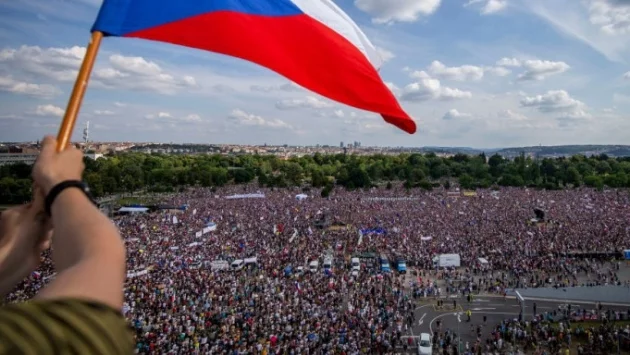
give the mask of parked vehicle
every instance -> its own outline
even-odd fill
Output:
[[[387,273],[391,272],[390,264],[389,261],[386,256],[382,255],[381,255],[379,259],[380,265],[380,270],[383,272]]]
[[[431,336],[427,333],[421,333],[420,338],[420,340],[418,344],[418,354],[421,355],[431,355],[432,353],[432,347]]]
[[[405,259],[399,258],[395,261],[395,266],[397,271],[401,274],[406,274],[407,270],[406,263]]]
[[[356,277],[359,275],[360,267],[360,259],[355,257],[351,259],[351,275],[355,277]]]
[[[239,259],[232,261],[231,268],[234,272],[235,271],[243,269],[244,265],[244,260],[240,259]]]
[[[318,260],[314,260],[309,263],[309,271],[312,273],[314,273],[318,271],[319,267],[319,262]]]

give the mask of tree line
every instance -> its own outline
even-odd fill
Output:
[[[134,153],[130,152],[111,155],[97,160],[85,159],[86,167],[84,177],[96,197],[142,190],[149,192],[173,192],[189,186],[218,187],[228,184],[241,184],[255,182],[264,187],[288,187],[293,186],[322,188],[322,195],[326,197],[335,186],[342,186],[348,189],[355,189],[383,185],[390,188],[394,182],[404,182],[404,186],[409,189],[419,188],[429,190],[442,186],[448,189],[455,184],[465,189],[488,188],[496,186],[526,187],[548,189],[557,189],[578,187],[583,185],[595,188],[630,188],[630,158],[614,158],[603,155],[587,157],[579,154],[571,157],[535,159],[522,154],[514,159],[508,160],[497,154],[487,158],[485,154],[473,155],[458,154],[450,157],[441,157],[434,154],[365,155],[325,155],[317,153],[311,156],[295,157],[286,160],[275,156],[263,155],[177,155]],[[0,204],[16,204],[30,200],[31,193],[30,166],[23,164],[0,166]]]

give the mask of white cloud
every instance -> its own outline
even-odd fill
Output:
[[[412,83],[404,87],[400,96],[401,99],[405,101],[417,101],[438,100],[442,100],[446,101],[451,100],[470,98],[472,97],[472,93],[468,91],[464,91],[457,89],[441,86],[440,80],[434,79],[420,79],[418,82]]]
[[[338,117],[336,118],[341,118],[345,117],[345,112],[343,110],[339,109],[340,110],[334,110],[333,112],[333,116]]]
[[[525,97],[520,101],[521,107],[528,107],[537,109],[540,113],[548,113],[558,115],[555,117],[562,118],[578,119],[581,118],[589,118],[590,116],[584,103],[571,97],[565,90],[551,90],[544,94],[530,97]]]
[[[517,121],[523,121],[528,120],[528,117],[524,115],[513,111],[508,109],[498,112],[497,115],[499,118]]]
[[[456,109],[451,109],[446,113],[444,114],[443,119],[446,120],[451,120],[464,118],[468,118],[472,117],[472,115],[468,113],[464,113],[460,112]]]
[[[484,69],[480,67],[471,65],[465,65],[457,67],[447,67],[442,63],[438,61],[433,61],[428,68],[429,72],[433,75],[439,78],[444,79],[460,81],[475,80],[479,80],[483,78],[484,74]]]
[[[233,122],[240,125],[251,126],[265,127],[272,128],[285,128],[289,129],[292,127],[280,119],[266,119],[260,116],[249,113],[239,109],[235,109],[229,114],[228,119]]]
[[[109,57],[109,63],[111,67],[102,68],[95,70],[94,75],[95,84],[111,89],[118,88],[123,88],[129,90],[151,91],[168,95],[173,94],[183,89],[192,89],[198,86],[195,78],[191,76],[183,76],[177,77],[164,71],[156,62],[149,61],[142,57],[133,57],[116,54]]]
[[[183,121],[190,122],[199,122],[202,120],[200,116],[196,114],[190,114],[183,117],[182,118]]]
[[[496,62],[497,65],[511,67],[521,67],[526,70],[518,76],[518,79],[523,81],[530,80],[544,80],[546,77],[562,73],[570,69],[570,67],[567,63],[560,61],[538,60],[540,59],[530,60],[522,60],[515,58],[505,58],[505,57]]]
[[[196,114],[191,114],[183,116],[176,116],[168,112],[162,112],[154,113],[145,115],[144,118],[148,120],[159,121],[167,123],[180,123],[184,122],[191,123],[198,123],[203,121],[200,116]]]
[[[377,24],[384,24],[396,22],[416,22],[421,15],[432,15],[439,7],[442,0],[399,0],[395,1],[389,0],[355,0],[354,3],[357,8],[373,16],[372,21]]]
[[[589,19],[590,23],[600,28],[603,33],[610,35],[619,35],[630,34],[630,5],[626,0],[625,5],[621,2],[617,0],[617,4],[604,0],[591,0],[589,7]]]
[[[512,72],[508,69],[500,66],[485,66],[485,67],[467,64],[459,66],[449,67],[439,61],[435,60],[427,67],[427,71],[415,71],[411,72],[410,76],[415,79],[420,79],[429,78],[432,76],[445,80],[464,81],[478,81],[482,79],[486,73],[501,77],[506,76]]]
[[[190,89],[198,87],[194,77],[185,75],[177,76],[167,72],[156,63],[141,57],[124,56],[119,54],[114,54],[109,57],[106,64],[99,63],[93,72],[91,84],[97,87],[112,89],[120,89],[150,91],[165,94],[172,94],[183,89]],[[36,46],[22,46],[16,49],[4,49],[0,51],[0,62],[13,72],[19,72],[38,78],[42,77],[62,82],[71,82],[76,79],[77,73],[85,53],[85,48],[77,46],[66,48],[43,48]],[[50,86],[43,89],[50,90]]]
[[[506,0],[471,0],[463,6],[466,7],[476,4],[483,4],[480,9],[480,13],[484,15],[494,14],[503,10],[507,7],[508,4]]]
[[[14,80],[13,78],[5,76],[0,76],[0,91],[4,91],[12,93],[39,97],[48,98],[55,96],[61,93],[61,90],[60,90],[54,86],[46,84],[40,84],[28,83]]]
[[[630,71],[626,72],[624,75],[623,73],[623,78],[627,80],[630,80]]]
[[[300,108],[315,109],[327,108],[332,106],[332,102],[325,101],[315,97],[309,96],[303,99],[289,99],[278,101],[275,106],[279,109],[284,110]]]
[[[114,102],[114,106],[119,107],[126,107],[127,105],[126,103],[116,102]]]
[[[156,114],[149,114],[145,115],[145,118],[148,119],[157,119],[155,118],[161,119],[172,118],[172,116],[170,113],[166,112],[159,112]]]
[[[521,66],[521,62],[519,59],[513,58],[509,58],[505,57],[496,62],[496,65],[500,66],[509,67],[519,67]]]
[[[103,116],[110,116],[116,114],[112,111],[108,110],[94,110],[94,114],[96,115]]]
[[[395,58],[395,54],[392,52],[380,47],[376,47],[376,50],[377,52],[381,58],[383,63],[384,63],[391,60],[391,59]]]
[[[429,79],[432,77],[425,71],[414,71],[410,73],[410,77],[414,79]]]
[[[497,76],[502,77],[509,75],[511,72],[512,71],[508,69],[503,67],[498,66],[496,67],[486,67],[483,69],[493,75]]]
[[[546,77],[562,73],[568,70],[570,66],[564,62],[560,62],[543,60],[527,60],[522,63],[523,68],[527,70],[524,73],[520,74],[518,78],[521,80],[544,80]]]
[[[42,48],[38,46],[28,46],[24,45],[17,49],[4,49],[0,51],[0,63],[4,63],[15,70],[21,70],[27,73],[45,77],[60,81],[75,81],[78,70],[85,53],[85,48],[76,46],[68,48]]]
[[[46,105],[41,105],[37,106],[36,110],[34,113],[39,116],[54,117],[61,117],[65,114],[65,110],[57,106],[51,105],[52,104],[48,104]]]
[[[331,109],[327,110],[318,110],[316,113],[317,116],[322,117],[326,117],[341,118],[345,119],[343,123],[353,123],[357,120],[372,119],[379,117],[377,114],[369,112],[364,111],[360,111],[337,109]]]
[[[251,85],[250,88],[251,91],[262,92],[285,91],[286,92],[299,92],[305,90],[300,86],[293,82],[289,82],[284,84],[278,85]]]
[[[505,0],[488,0],[484,7],[482,9],[481,13],[484,14],[491,14],[496,13],[506,8],[507,6],[507,1]]]
[[[385,84],[395,96],[398,96],[400,94],[401,90],[400,88],[393,83],[389,82],[385,82]]]

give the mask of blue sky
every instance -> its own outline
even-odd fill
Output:
[[[259,144],[337,144],[341,141],[360,141],[365,145],[398,146],[461,146],[484,147],[572,144],[630,144],[630,0],[339,0],[335,1],[358,23],[387,61],[380,72],[407,111],[415,118],[420,131],[411,136],[384,123],[378,115],[352,109],[308,92],[268,70],[240,60],[211,53],[166,44],[130,39],[105,38],[79,119],[76,137],[80,137],[80,126],[90,120],[92,139],[102,141],[140,141]],[[35,140],[47,133],[56,133],[101,0],[0,0],[0,141]]]

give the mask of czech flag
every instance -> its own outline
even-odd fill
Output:
[[[248,60],[275,71],[303,87],[336,101],[361,109],[381,114],[386,121],[410,133],[416,132],[416,124],[401,107],[393,94],[380,77],[377,70],[383,62],[376,49],[355,23],[337,6],[330,0],[104,0],[92,31],[100,31],[106,36],[131,37],[164,42],[211,51]]]

